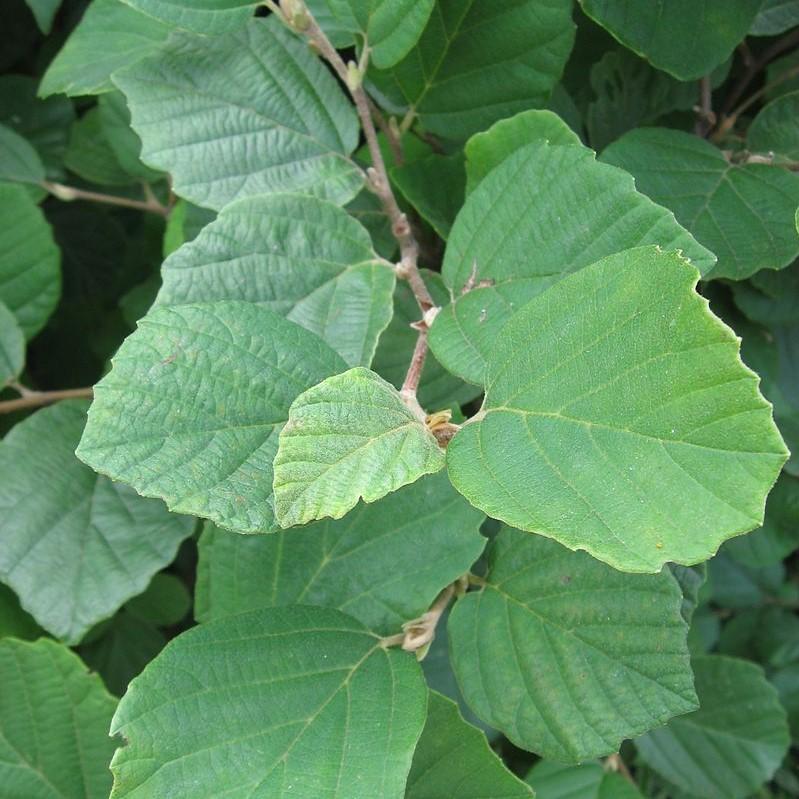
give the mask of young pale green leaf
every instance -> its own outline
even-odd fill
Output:
[[[756,36],[775,36],[799,24],[799,2],[795,0],[764,0],[760,9],[749,31],[749,35]]]
[[[763,526],[745,536],[731,540],[725,548],[730,555],[744,565],[759,567],[778,563],[799,548],[799,480],[783,473],[767,499]]]
[[[301,603],[334,607],[350,614],[375,632],[388,635],[399,632],[402,623],[423,615],[442,589],[468,571],[481,554],[485,540],[478,532],[485,515],[471,507],[451,486],[444,472],[423,478],[372,504],[361,504],[339,521],[319,521],[299,530],[282,531],[270,536],[237,536],[208,524],[200,540],[195,615],[202,622],[252,609]]]
[[[227,301],[154,309],[139,324],[138,330],[128,337],[113,360],[111,372],[95,387],[95,398],[77,455],[94,469],[133,486],[142,495],[162,498],[173,511],[208,517],[223,526],[245,534],[275,531],[272,489],[272,465],[278,445],[278,434],[288,417],[289,406],[298,394],[329,376],[347,369],[344,361],[318,337],[266,309],[250,303]]]
[[[793,220],[799,201],[799,176],[775,166],[760,164],[736,165],[728,162],[720,150],[699,137],[677,130],[652,128],[633,130],[608,147],[602,154],[602,160],[632,173],[640,190],[657,202],[671,209],[678,220],[705,246],[719,256],[717,265],[703,275],[707,279],[725,277],[740,280],[762,269],[778,269],[791,263],[799,254],[799,237]]]
[[[536,799],[644,799],[635,786],[618,773],[608,770],[599,763],[594,762],[577,765],[565,765],[547,760],[541,760],[531,769],[525,779],[535,790]]]
[[[193,0],[123,0],[130,6],[172,27],[176,27],[206,35],[214,35],[226,33],[244,27],[253,15],[254,8],[258,4],[257,0],[204,0],[200,2]]]
[[[289,527],[325,517],[341,518],[361,500],[372,502],[405,485],[443,468],[445,456],[436,439],[417,416],[403,401],[398,391],[376,373],[360,366],[332,377],[300,394],[291,406],[287,422],[280,434],[278,451],[274,463],[274,490],[275,516],[281,527]]]
[[[43,34],[49,34],[51,30],[54,18],[61,4],[61,0],[26,0],[26,3],[35,17],[38,26]]]
[[[419,307],[406,281],[398,281],[394,295],[394,312],[391,322],[381,336],[372,366],[374,370],[398,388],[402,386],[419,334],[409,326],[420,319]],[[481,388],[461,381],[441,366],[432,353],[428,352],[421,378],[418,394],[419,403],[426,409],[439,410],[457,404],[464,404],[476,398],[482,392]],[[435,302],[442,307],[449,301],[449,295],[439,273],[423,270],[423,277]]]
[[[424,724],[428,692],[416,660],[406,653],[387,649],[358,622],[339,611],[326,608],[294,606],[246,613],[201,625],[174,639],[131,685],[112,720],[112,733],[121,733],[129,743],[115,754],[112,764],[114,779],[113,799],[168,796],[180,799],[225,795],[267,799],[340,799],[355,796],[401,799],[414,750]]]
[[[14,315],[28,340],[43,327],[59,298],[61,287],[60,253],[53,239],[51,228],[23,185],[0,184],[0,299]]]
[[[727,60],[738,43],[744,39],[762,5],[762,0],[705,0],[698,4],[690,0],[659,0],[643,3],[638,0],[579,0],[585,13],[610,32],[617,40],[661,69],[684,81],[699,79]]]
[[[14,316],[4,303],[0,302],[0,390],[18,377],[24,367],[25,359],[25,337]]]
[[[44,166],[39,155],[34,147],[25,139],[8,126],[0,124],[0,181],[19,182],[23,183],[38,184],[45,179],[45,173]]]
[[[327,0],[329,7],[344,29],[362,34],[371,52],[371,59],[375,66],[381,69],[387,69],[403,59],[419,39],[427,23],[434,6],[434,0]]]
[[[610,256],[564,279],[525,305],[497,337],[488,368],[484,409],[458,432],[448,447],[449,474],[456,488],[487,514],[529,531],[549,536],[574,549],[582,549],[624,571],[658,572],[665,561],[692,564],[708,559],[726,539],[762,524],[765,498],[788,455],[773,421],[771,407],[758,392],[758,377],[740,361],[738,340],[732,331],[711,314],[706,301],[693,291],[699,274],[677,254],[645,246]]]
[[[681,615],[682,594],[670,574],[632,575],[619,573],[583,553],[573,553],[554,542],[505,527],[491,545],[485,587],[458,600],[448,623],[453,666],[466,701],[481,718],[504,733],[518,746],[561,761],[576,762],[617,751],[622,740],[639,734],[697,707],[686,641],[687,625]]]
[[[125,93],[131,110],[133,127],[143,141],[142,159],[150,166],[170,172],[176,192],[195,203],[218,210],[235,199],[280,191],[308,193],[342,204],[355,197],[364,180],[361,170],[347,157],[357,146],[357,114],[326,67],[276,19],[255,19],[239,31],[213,38],[176,33],[158,53],[114,74],[114,82]]]
[[[622,171],[596,162],[593,151],[577,146],[557,146],[537,142],[517,150],[486,176],[469,196],[452,229],[444,259],[443,277],[456,300],[439,312],[430,334],[431,349],[447,369],[476,384],[484,382],[487,361],[495,349],[497,336],[507,321],[526,303],[559,280],[608,255],[639,245],[656,244],[669,249],[681,249],[703,274],[715,264],[715,256],[700,245],[675,220],[672,214],[636,191],[633,179]]]
[[[0,641],[0,681],[3,687],[0,697],[0,776],[4,796],[25,799],[52,799],[57,796],[73,799],[106,799],[111,785],[111,776],[108,767],[116,743],[107,734],[116,702],[106,691],[99,677],[89,672],[79,658],[65,647],[46,638],[32,643],[6,638]]]
[[[408,108],[416,114],[426,129],[447,138],[463,140],[503,118],[532,107],[544,105],[560,75],[575,38],[569,0],[522,0],[501,6],[466,0],[440,0],[436,5],[420,40],[404,60],[386,72],[371,71],[369,77],[394,105]]]
[[[776,691],[767,681],[761,668],[753,663],[715,655],[694,658],[693,664],[700,709],[691,714],[673,719],[666,727],[649,733],[635,742],[641,759],[666,779],[691,795],[711,799],[742,799],[749,796],[774,774],[788,749],[789,737],[785,711],[780,705]]]
[[[81,20],[48,68],[38,89],[41,97],[62,93],[72,96],[103,93],[114,89],[109,76],[117,69],[133,63],[157,50],[166,40],[170,32],[170,27],[131,8],[120,0],[94,0],[87,7]]]
[[[467,193],[471,193],[487,174],[518,150],[532,143],[543,141],[556,145],[581,145],[580,139],[558,115],[549,110],[531,109],[495,123],[487,131],[476,134],[469,139],[465,146],[467,182]]]
[[[4,542],[0,555],[0,578],[17,592],[23,605],[46,630],[70,643],[77,643],[92,625],[114,613],[127,599],[144,591],[153,575],[172,560],[181,541],[192,533],[193,520],[169,514],[161,503],[140,497],[131,490],[96,474],[75,459],[74,452],[85,423],[86,402],[69,401],[41,410],[14,427],[0,445],[0,533]]]
[[[230,205],[191,242],[180,248],[165,261],[162,268],[163,285],[156,301],[160,306],[226,299],[254,302],[282,315],[322,337],[350,366],[371,364],[379,337],[393,314],[394,271],[390,264],[380,261],[373,250],[368,232],[351,216],[333,204],[310,196],[276,194],[240,200]]]
[[[799,160],[799,91],[794,91],[777,98],[765,106],[756,116],[747,131],[747,146],[749,150],[759,153],[773,153],[794,161]]]
[[[404,799],[533,799],[534,792],[509,771],[489,746],[484,734],[464,720],[456,704],[435,691],[430,691],[427,719],[413,758]]]

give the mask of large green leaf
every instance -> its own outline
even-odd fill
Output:
[[[718,264],[703,276],[708,279],[726,277],[738,280],[749,276],[761,269],[778,269],[787,265],[799,255],[799,237],[793,220],[799,201],[799,176],[775,166],[760,164],[737,165],[729,162],[718,148],[699,137],[677,130],[652,128],[634,130],[612,144],[602,153],[602,160],[620,167],[632,173],[640,190],[657,202],[671,209],[679,222],[718,257]]]
[[[3,794],[10,799],[106,799],[112,783],[108,765],[116,743],[108,737],[108,728],[116,703],[106,691],[97,675],[90,674],[80,659],[65,647],[47,639],[41,639],[33,643],[4,638],[0,643],[0,681],[4,687],[0,695],[0,777]]]
[[[471,193],[480,181],[491,171],[518,150],[534,142],[545,141],[555,145],[581,145],[580,139],[558,115],[548,110],[531,109],[499,121],[486,131],[472,136],[465,145],[467,181],[467,192]]]
[[[95,387],[95,398],[77,455],[96,470],[130,484],[142,495],[163,498],[172,510],[206,517],[244,534],[275,530],[272,490],[272,465],[278,445],[278,434],[287,419],[290,403],[304,390],[347,366],[320,338],[264,308],[249,303],[226,301],[155,309],[144,318],[113,359],[111,372]]]
[[[799,91],[794,91],[777,98],[765,106],[757,115],[747,131],[747,146],[749,150],[762,153],[771,152],[794,161],[799,160]]]
[[[567,275],[609,255],[638,245],[656,244],[669,249],[681,249],[703,273],[711,268],[716,258],[679,226],[671,213],[637,192],[629,174],[596,162],[592,151],[579,146],[554,146],[539,142],[517,150],[484,178],[468,198],[453,227],[444,258],[443,276],[455,299],[437,317],[430,334],[430,347],[444,366],[473,383],[483,383],[487,360],[495,348],[497,335],[511,316],[525,303]]]
[[[41,410],[13,428],[0,445],[0,535],[4,543],[0,550],[0,578],[17,592],[23,605],[45,629],[70,643],[78,642],[91,626],[114,613],[126,600],[145,590],[153,574],[173,560],[179,543],[193,532],[193,520],[169,514],[160,502],[144,499],[127,487],[116,484],[86,468],[73,454],[84,427],[86,403],[71,401]]]
[[[528,108],[545,104],[552,89],[558,80],[573,43],[574,33],[570,0],[514,0],[501,6],[468,0],[439,0],[417,46],[398,64],[386,72],[370,72],[370,77],[393,104],[413,110],[427,129],[448,138],[463,139],[501,119]]]
[[[23,186],[0,183],[0,299],[15,316],[26,337],[30,338],[43,327],[59,298],[61,286],[60,253],[54,242],[50,226]]]
[[[24,138],[11,128],[5,125],[0,125],[0,181],[19,182],[23,183],[38,184],[45,179],[45,171],[44,166],[35,148]]]
[[[533,799],[533,791],[510,772],[489,746],[483,733],[465,721],[455,702],[431,690],[428,705],[428,714],[424,729],[414,754],[404,799]]]
[[[439,591],[468,571],[481,554],[485,541],[478,531],[484,516],[456,493],[443,472],[422,479],[372,504],[361,504],[339,521],[319,521],[299,530],[284,531],[268,536],[237,536],[207,524],[199,543],[200,554],[196,591],[196,617],[203,622],[253,609],[302,603],[334,607],[346,612],[380,634],[398,633],[403,623],[418,617],[431,605]]]
[[[623,44],[648,60],[655,66],[684,81],[698,79],[706,75],[728,58],[736,46],[746,35],[764,0],[704,0],[700,4],[689,0],[659,0],[643,3],[638,0],[580,0],[583,10]]]
[[[393,311],[394,271],[390,264],[381,261],[373,250],[367,230],[337,206],[310,196],[277,194],[240,200],[226,207],[216,220],[203,229],[198,237],[172,254],[162,265],[163,284],[156,302],[165,305],[236,298],[261,305],[284,316],[322,337],[350,366],[371,364],[379,336],[390,320]]]
[[[411,655],[382,647],[379,639],[351,618],[334,609],[295,606],[247,613],[201,625],[174,639],[131,685],[112,721],[112,732],[122,734],[129,743],[117,751],[112,763],[114,779],[113,799],[165,796],[181,799],[223,795],[267,799],[339,799],[355,796],[401,799],[414,748],[424,725],[427,691],[419,667]]]
[[[363,35],[366,45],[370,48],[372,62],[380,69],[391,67],[406,56],[419,39],[427,23],[434,6],[434,0],[327,0],[329,7],[343,28]]]
[[[658,571],[666,560],[689,565],[708,559],[724,540],[762,524],[766,496],[788,455],[772,419],[771,407],[758,392],[758,377],[741,363],[736,335],[708,311],[707,302],[693,291],[699,274],[678,255],[647,246],[619,253],[567,277],[527,304],[502,331],[489,361],[484,408],[458,432],[448,447],[449,474],[456,488],[489,515],[526,530],[552,537],[573,549],[584,549],[614,567],[629,571]]]
[[[536,799],[644,799],[636,787],[619,774],[609,770],[599,763],[593,762],[580,765],[563,765],[552,761],[542,760],[537,763],[526,776],[526,780],[535,790]]]
[[[676,715],[697,708],[686,641],[687,625],[681,615],[682,594],[668,571],[655,575],[626,575],[614,570],[583,553],[573,553],[554,542],[505,527],[491,545],[485,587],[458,600],[448,623],[453,665],[466,701],[483,720],[505,733],[518,746],[561,761],[576,762],[617,751],[622,740],[649,730]]]
[[[123,0],[129,5],[146,14],[159,20],[172,27],[177,27],[203,34],[212,35],[233,31],[244,26],[253,15],[257,0],[204,0],[200,2],[189,0]]]
[[[636,741],[639,753],[645,762],[672,783],[692,795],[710,799],[741,799],[750,795],[775,772],[788,748],[789,738],[785,712],[779,703],[776,690],[768,683],[760,667],[752,663],[720,656],[702,656],[692,660],[701,708],[694,713],[673,719],[666,727],[651,732]]]
[[[48,68],[40,84],[39,93],[44,97],[59,93],[75,96],[108,92],[114,88],[109,76],[117,69],[133,63],[158,49],[167,39],[171,28],[158,21],[138,12],[119,0],[94,0],[87,7],[81,20]]]
[[[0,301],[0,390],[10,382],[18,377],[21,372],[25,362],[25,337],[14,316],[4,304]]]
[[[341,518],[361,500],[372,502],[426,474],[435,472],[444,467],[445,456],[436,439],[414,412],[408,408],[394,387],[374,372],[362,367],[357,367],[342,374],[330,377],[298,396],[291,405],[287,423],[281,432],[274,464],[275,517],[283,528],[326,517]]]
[[[238,32],[216,37],[176,33],[158,53],[114,74],[114,81],[128,98],[133,127],[143,141],[142,160],[151,166],[171,173],[175,192],[200,205],[218,210],[234,199],[277,191],[307,192],[342,204],[353,198],[362,185],[362,171],[347,157],[357,146],[358,126],[355,111],[325,66],[276,19],[254,19]]]

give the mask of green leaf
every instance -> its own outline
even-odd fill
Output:
[[[558,115],[548,110],[531,109],[520,113],[510,118],[501,120],[493,125],[485,132],[476,134],[469,139],[465,146],[467,181],[467,193],[471,193],[485,176],[519,149],[535,142],[547,142],[554,145],[581,145],[580,139]]]
[[[358,126],[355,111],[325,66],[276,19],[256,19],[236,33],[213,37],[176,33],[160,52],[114,74],[114,82],[126,95],[132,115],[133,127],[143,141],[142,158],[149,166],[167,171],[173,176],[175,192],[197,204],[218,210],[234,199],[279,191],[308,193],[342,204],[355,197],[362,184],[362,171],[347,157],[357,146]]]
[[[404,58],[419,39],[427,23],[434,6],[434,0],[327,0],[331,10],[345,29],[362,34],[371,52],[371,59],[375,66],[381,69],[389,68]]]
[[[185,585],[179,578],[172,574],[162,572],[155,575],[146,590],[138,596],[132,598],[126,605],[126,611],[136,617],[154,624],[165,627],[175,625],[184,619],[191,606],[191,598]]]
[[[729,557],[726,551],[721,551],[708,563],[709,579],[712,590],[712,599],[717,605],[727,608],[737,609],[757,606],[776,596],[785,577],[785,567],[780,563],[764,567],[749,567]]]
[[[173,640],[131,685],[112,722],[112,732],[122,734],[129,743],[117,751],[112,763],[114,779],[113,799],[161,796],[188,797],[220,795],[302,799],[352,795],[353,789],[361,796],[401,799],[414,748],[424,725],[427,691],[417,662],[408,654],[385,648],[355,620],[331,608],[291,607],[242,614],[196,627]]]
[[[410,325],[420,319],[419,307],[407,282],[399,281],[396,286],[394,297],[394,316],[380,338],[373,362],[373,369],[399,389],[402,385],[419,335]],[[437,410],[456,404],[465,404],[480,395],[482,388],[462,382],[441,366],[432,353],[428,352],[418,391],[419,402],[425,408]],[[439,273],[422,270],[423,277],[436,303],[443,306],[450,298]]]
[[[799,480],[784,474],[779,478],[766,503],[764,525],[745,536],[731,540],[725,548],[730,555],[744,565],[753,566],[767,566],[782,561],[799,547]]]
[[[758,377],[741,363],[736,335],[708,311],[707,301],[693,291],[699,274],[678,255],[647,246],[619,253],[567,277],[527,304],[504,328],[489,362],[484,409],[457,433],[448,448],[449,473],[455,487],[481,510],[514,526],[552,537],[573,549],[582,549],[624,571],[658,571],[666,560],[688,565],[708,559],[724,540],[761,525],[766,496],[788,455],[772,419],[770,406],[758,392]]]
[[[687,626],[681,615],[682,594],[670,574],[630,575],[620,573],[582,553],[574,553],[553,542],[505,527],[490,546],[485,588],[460,598],[450,614],[449,629],[453,665],[466,701],[483,720],[502,731],[513,743],[543,756],[571,763],[617,751],[622,740],[646,731],[676,715],[697,708],[686,642]]]
[[[216,35],[230,32],[245,26],[253,15],[253,11],[258,2],[254,0],[204,0],[200,3],[189,0],[123,0],[130,6],[172,27],[177,27],[205,35]]]
[[[24,606],[44,628],[69,643],[77,643],[91,626],[114,613],[127,599],[144,591],[153,574],[173,560],[179,544],[192,532],[192,520],[168,514],[161,503],[141,498],[131,490],[97,475],[74,458],[74,452],[84,426],[86,402],[70,401],[41,410],[14,427],[0,445],[0,530],[4,543],[0,556],[0,578],[17,592]]]
[[[34,640],[45,635],[44,631],[26,611],[22,609],[17,595],[8,587],[0,583],[0,638],[6,638],[10,637],[27,640]]]
[[[737,165],[728,162],[720,150],[701,138],[681,131],[654,128],[633,130],[608,147],[602,155],[602,160],[632,173],[640,190],[657,202],[671,209],[677,218],[699,241],[718,256],[718,264],[704,275],[705,279],[726,277],[738,280],[749,276],[761,269],[778,269],[787,265],[799,255],[799,237],[793,220],[799,201],[799,176],[775,166],[760,164]]]
[[[355,506],[361,497],[368,504],[419,478],[444,468],[445,456],[433,434],[406,404],[392,385],[368,369],[357,367],[342,374],[330,377],[298,396],[291,405],[287,424],[280,433],[279,447],[274,462],[275,517],[283,528],[325,517],[340,518]]]
[[[0,643],[0,681],[3,686],[0,702],[0,776],[5,796],[29,799],[50,799],[57,796],[79,799],[106,799],[112,781],[107,767],[116,744],[108,736],[108,728],[116,702],[106,691],[99,677],[89,673],[79,658],[63,646],[46,639],[31,643],[5,638]]]
[[[780,34],[799,24],[799,2],[795,0],[764,0],[760,9],[749,31],[749,35],[756,36],[771,36]]]
[[[391,319],[395,279],[392,265],[381,261],[372,248],[368,232],[341,208],[313,197],[279,194],[240,200],[226,207],[216,220],[203,229],[195,240],[179,249],[164,262],[162,270],[163,285],[157,299],[159,306],[228,299],[257,303],[293,321],[320,336],[350,365],[370,365],[380,334]]]
[[[109,143],[103,129],[99,108],[95,107],[91,109],[73,124],[68,148],[64,158],[64,164],[68,169],[87,181],[101,185],[116,186],[125,186],[136,182],[136,177],[129,174],[121,165]]]
[[[44,166],[36,150],[27,140],[5,125],[0,125],[0,180],[5,181],[38,184],[45,179],[45,173]]]
[[[427,130],[451,139],[463,140],[499,120],[531,107],[544,105],[562,70],[573,44],[574,28],[571,18],[571,3],[567,0],[521,0],[499,7],[470,0],[439,0],[419,42],[404,60],[386,72],[370,71],[369,76],[393,104],[413,110]]]
[[[766,270],[756,273],[748,281],[732,283],[734,302],[748,318],[767,327],[799,324],[799,303],[795,300],[799,294],[799,259],[789,266],[778,271]]]
[[[702,656],[692,660],[701,708],[693,713],[673,719],[666,727],[651,732],[636,741],[639,754],[646,763],[672,783],[691,794],[706,799],[743,799],[751,794],[773,775],[787,751],[789,740],[785,711],[780,706],[776,691],[766,680],[761,668],[753,663],[719,656]]]
[[[61,0],[26,0],[26,3],[35,17],[38,26],[43,34],[49,34],[55,17],[61,4]]]
[[[456,704],[435,691],[430,691],[427,719],[414,755],[404,799],[513,799],[533,799],[533,791],[510,772],[489,746],[484,734],[464,720]]]
[[[25,337],[14,316],[4,304],[0,301],[0,390],[20,375],[25,363]]]
[[[707,579],[707,566],[703,563],[696,566],[684,566],[673,564],[668,564],[672,575],[679,585],[683,595],[683,599],[681,611],[683,617],[687,624],[691,624],[693,615],[699,603],[699,593]]]
[[[288,417],[289,406],[297,395],[330,375],[345,370],[346,364],[318,337],[266,309],[249,303],[227,301],[155,309],[140,322],[137,330],[124,343],[113,360],[111,372],[95,387],[95,398],[77,455],[94,469],[133,486],[142,495],[163,498],[172,511],[208,517],[223,526],[244,533],[275,531],[272,489],[272,465],[278,445],[278,434]]]
[[[659,68],[684,81],[699,79],[727,60],[736,46],[747,34],[764,0],[738,0],[734,3],[724,0],[707,0],[699,4],[688,0],[658,0],[652,3],[641,3],[637,0],[579,0],[584,12],[612,34],[617,40]]]
[[[481,554],[485,541],[478,531],[484,517],[455,492],[443,472],[422,479],[372,504],[360,504],[340,521],[320,521],[298,530],[282,531],[270,536],[237,536],[207,524],[201,538],[196,593],[196,616],[201,623],[252,609],[302,603],[334,607],[348,613],[376,632],[386,635],[399,632],[402,624],[422,615],[434,601],[439,591],[468,571]]]
[[[524,304],[567,275],[613,253],[644,244],[656,244],[669,249],[681,249],[703,273],[710,269],[716,259],[675,222],[673,215],[637,192],[629,174],[596,162],[593,152],[584,147],[537,144],[518,149],[482,180],[477,188],[470,194],[453,227],[443,262],[443,277],[455,300],[440,312],[430,332],[430,346],[444,367],[473,383],[483,383],[487,359],[495,351],[497,336],[504,325]]]
[[[781,703],[787,712],[792,737],[794,741],[799,740],[799,663],[794,663],[783,668],[774,673],[770,678],[772,683],[778,691]]]
[[[50,226],[23,186],[0,183],[0,299],[14,315],[28,340],[43,327],[59,298],[61,287],[60,254],[54,242]]]
[[[747,146],[750,151],[765,153],[771,152],[793,161],[799,160],[799,90],[778,97],[763,107],[752,122],[747,131]]]
[[[526,780],[535,790],[536,799],[643,799],[642,795],[634,786],[618,773],[606,770],[600,763],[587,763],[579,765],[564,765],[543,759],[537,763],[527,775]]]
[[[112,91],[114,87],[110,79],[111,73],[123,66],[129,65],[154,52],[165,42],[171,29],[158,21],[138,12],[119,0],[94,0],[87,7],[82,18],[46,71],[39,87],[39,94],[43,97],[64,92],[71,97]]]

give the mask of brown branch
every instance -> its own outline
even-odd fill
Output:
[[[712,107],[712,90],[711,81],[709,76],[705,76],[699,80],[700,94],[700,104],[693,109],[697,114],[697,119],[695,125],[695,132],[697,136],[706,137],[715,124],[716,120]]]
[[[401,135],[394,118],[387,120],[375,103],[367,96],[367,100],[371,114],[386,139],[391,150],[394,162],[398,166],[404,165],[404,154],[401,139]]]
[[[157,214],[165,217],[169,215],[170,208],[159,203],[152,193],[147,201],[143,201],[80,189],[49,181],[42,181],[40,185],[54,196],[63,201],[69,202],[79,200],[83,200],[134,209]]]
[[[19,398],[0,402],[0,415],[22,410],[41,407],[63,399],[80,398],[92,398],[93,392],[92,387],[49,391],[34,391],[17,386],[17,390],[23,395]]]

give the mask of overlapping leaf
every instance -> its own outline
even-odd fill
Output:
[[[184,0],[124,0],[127,4],[148,15],[157,19],[171,27],[177,27],[207,35],[214,35],[233,31],[244,26],[251,17],[257,2],[253,0],[205,0],[201,3]]]
[[[554,146],[538,143],[517,150],[484,178],[468,198],[453,227],[444,258],[443,277],[456,300],[441,311],[431,329],[430,345],[442,365],[475,384],[484,381],[486,361],[495,348],[497,333],[525,303],[567,275],[606,256],[638,245],[653,244],[681,250],[704,274],[715,263],[715,257],[678,225],[672,214],[637,192],[630,175],[596,162],[590,149],[574,146]]]
[[[0,529],[4,543],[0,555],[0,578],[17,592],[25,608],[51,633],[71,643],[77,642],[91,626],[115,612],[127,599],[145,590],[154,573],[173,560],[178,546],[193,530],[192,520],[169,514],[161,502],[144,499],[127,487],[115,484],[89,470],[73,454],[84,426],[86,403],[72,401],[42,410],[15,426],[0,444]]]
[[[333,609],[294,606],[247,613],[201,625],[173,640],[131,685],[114,718],[111,731],[123,734],[128,743],[115,754],[112,764],[114,779],[113,799],[167,795],[180,799],[226,794],[262,799],[313,799],[352,796],[354,791],[368,797],[402,798],[412,755],[424,723],[428,692],[413,656],[381,647],[380,640],[349,616]]]
[[[18,377],[24,365],[25,359],[25,337],[14,316],[2,302],[0,302],[0,390],[10,382]]]
[[[770,36],[777,35],[799,24],[799,4],[794,0],[764,0],[762,5],[749,31],[750,36]]]
[[[443,473],[421,479],[373,504],[361,504],[339,521],[319,521],[299,530],[281,532],[268,536],[237,536],[208,524],[201,538],[195,614],[203,622],[253,609],[294,604],[311,604],[339,608],[358,619],[372,630],[386,635],[398,633],[403,623],[420,616],[430,606],[440,590],[468,571],[480,555],[485,541],[478,531],[484,516],[456,493]]]
[[[491,545],[485,588],[458,601],[448,623],[453,665],[466,701],[483,720],[505,733],[518,746],[561,761],[576,762],[617,751],[623,738],[636,735],[696,707],[686,641],[687,626],[681,615],[682,592],[667,571],[657,575],[624,575],[582,553],[574,553],[553,542],[505,527]]]
[[[108,727],[117,702],[107,693],[98,675],[90,674],[79,658],[65,647],[47,639],[29,643],[5,637],[0,643],[0,678],[3,688],[0,698],[0,774],[4,796],[31,799],[51,799],[56,796],[78,799],[106,799],[112,784],[108,766],[116,743],[108,736]]]
[[[37,184],[45,179],[45,170],[40,158],[34,147],[30,143],[11,128],[0,124],[0,180],[4,181]]]
[[[243,534],[276,530],[272,492],[272,465],[277,449],[279,431],[287,420],[290,403],[303,391],[347,367],[337,354],[315,335],[264,308],[250,303],[227,301],[156,309],[145,317],[117,353],[110,373],[95,387],[95,398],[77,455],[99,472],[132,485],[141,495],[161,497],[172,510],[206,517]]]
[[[671,209],[678,220],[705,246],[718,256],[717,266],[703,274],[705,278],[727,277],[737,280],[747,277],[762,269],[778,269],[791,263],[799,254],[799,238],[794,221],[799,199],[799,176],[778,167],[764,164],[731,164],[720,150],[701,138],[681,131],[654,128],[633,130],[608,147],[602,154],[602,160],[620,167],[633,174],[639,189],[655,201]]]
[[[709,312],[706,302],[693,291],[699,274],[677,254],[646,246],[610,256],[560,281],[522,308],[497,338],[489,362],[484,409],[458,432],[448,447],[449,474],[456,488],[489,515],[526,530],[550,536],[573,549],[584,549],[614,567],[630,571],[658,571],[664,562],[697,563],[710,557],[724,540],[762,524],[765,498],[788,455],[772,419],[771,407],[758,392],[758,378],[741,363],[736,335]]]
[[[445,456],[436,439],[414,412],[408,408],[394,387],[374,372],[360,366],[331,377],[301,394],[291,405],[287,423],[280,433],[279,445],[274,464],[275,517],[283,528],[326,517],[340,518],[363,499],[367,504],[444,467]]]
[[[526,781],[534,787],[536,799],[642,799],[642,794],[620,774],[609,770],[599,763],[594,762],[577,765],[563,765],[552,761],[542,760],[533,767],[526,777]]]
[[[781,96],[764,106],[752,122],[747,131],[747,147],[754,152],[767,153],[772,152],[787,159],[795,161],[799,160],[799,90]]]
[[[282,315],[320,336],[350,365],[370,365],[379,335],[391,319],[395,280],[393,269],[373,252],[368,232],[354,219],[340,208],[314,197],[279,194],[241,200],[229,206],[191,242],[175,252],[162,265],[163,284],[156,303],[163,306],[214,300],[243,300],[260,305]]]
[[[254,19],[238,32],[211,38],[177,33],[158,53],[114,74],[114,82],[128,97],[133,127],[143,141],[142,158],[146,164],[170,172],[176,193],[200,205],[218,210],[234,199],[277,191],[310,193],[342,204],[355,197],[362,183],[362,172],[346,157],[356,148],[358,131],[355,111],[325,66],[276,19]]]

